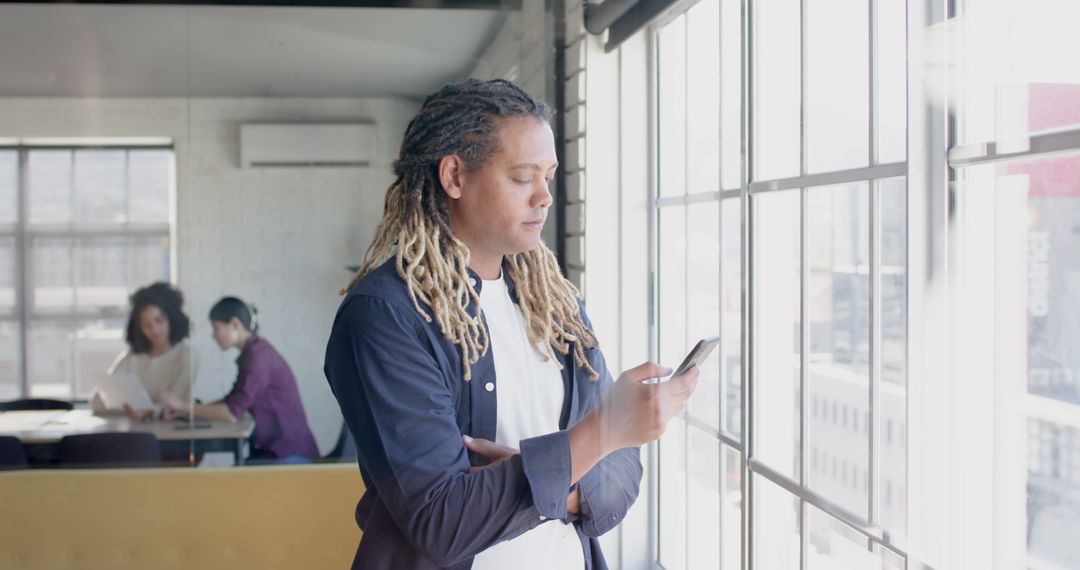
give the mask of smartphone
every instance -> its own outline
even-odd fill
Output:
[[[720,341],[720,336],[715,336],[699,340],[682,362],[668,378],[674,378],[685,372],[690,368],[694,366],[700,366],[717,346]]]

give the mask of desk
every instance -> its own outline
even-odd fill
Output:
[[[106,432],[151,432],[162,442],[183,442],[191,440],[198,442],[225,441],[231,444],[238,465],[242,464],[244,445],[254,432],[254,421],[249,414],[236,423],[220,421],[196,420],[197,425],[210,425],[203,428],[187,429],[187,422],[170,421],[134,422],[125,416],[94,416],[90,410],[75,410],[71,411],[50,410],[46,411],[13,411],[0,413],[0,435],[11,435],[19,438],[27,446],[38,446],[55,447],[64,436],[82,434]]]

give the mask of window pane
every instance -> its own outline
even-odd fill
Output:
[[[753,500],[752,506],[754,510],[753,549],[753,568],[763,570],[789,570],[798,569],[800,564],[800,531],[798,527],[798,515],[799,501],[792,495],[763,477],[754,475]]]
[[[720,568],[720,541],[716,538],[721,536],[721,513],[720,442],[712,436],[705,433],[699,429],[692,427],[689,430],[689,467],[688,490],[688,567],[693,569],[706,568]]]
[[[742,80],[742,45],[741,4],[740,0],[721,0],[721,93],[720,102],[721,124],[721,184],[723,189],[738,189],[742,183],[741,130]]]
[[[754,235],[754,317],[756,386],[755,411],[756,457],[795,480],[798,472],[800,420],[799,397],[801,320],[800,191],[782,191],[751,196],[755,218]]]
[[[834,473],[810,462],[809,487],[861,517],[868,516],[868,494],[869,436],[866,424],[869,401],[870,359],[869,188],[866,182],[838,186],[810,188],[807,192],[807,219],[809,352],[808,396],[810,400],[809,441],[811,446],[840,456],[840,473]],[[839,415],[815,413],[814,401],[829,409],[839,408]]]
[[[687,318],[687,344],[691,345],[703,338],[720,335],[720,246],[719,201],[689,205],[687,212],[688,223]],[[700,368],[699,384],[689,404],[690,413],[718,429],[720,425],[719,409],[720,395],[720,351],[714,351]],[[679,363],[671,360],[673,367]]]
[[[170,277],[169,249],[170,241],[167,236],[155,236],[145,237],[141,236],[131,238],[130,264],[131,268],[131,279],[129,284],[131,289],[136,289],[158,281],[169,281]]]
[[[807,569],[812,570],[831,570],[839,568],[859,569],[882,568],[882,563],[870,549],[869,541],[852,528],[813,506],[806,505],[806,520],[808,536]]]
[[[994,389],[999,398],[1017,399],[1016,413],[995,415],[995,453],[1001,454],[996,466],[1005,473],[995,491],[1003,506],[1002,520],[1025,520],[1027,524],[1008,527],[1007,543],[1027,544],[1028,566],[1042,568],[1080,568],[1080,543],[1074,538],[1080,523],[1080,357],[1076,348],[1080,332],[1080,289],[1077,277],[1080,264],[1080,188],[1075,173],[1080,171],[1080,155],[1071,154],[962,169],[957,204],[963,226],[980,225],[994,241],[989,254],[984,243],[967,243],[957,251],[958,263],[981,268],[992,275],[994,291],[993,319],[1009,324],[995,331],[996,341],[992,348],[995,371]],[[1028,469],[1014,474],[1009,468],[1025,461]],[[1027,433],[1026,441],[1006,437],[1021,430]]]
[[[70,324],[61,322],[32,322],[30,326],[28,352],[29,350],[28,372],[30,387],[30,397],[72,399],[71,385],[73,374],[74,332]]]
[[[72,221],[73,214],[72,205],[72,151],[40,150],[29,151],[28,159],[29,207],[30,223],[68,223]]]
[[[18,154],[14,151],[0,151],[0,224],[13,224],[17,221],[18,215],[17,199],[18,193]]]
[[[74,304],[72,238],[49,238],[34,238],[32,244],[33,279],[32,290],[35,312],[41,310],[53,312],[70,310]]]
[[[128,237],[103,237],[101,238],[79,238],[77,249],[77,307],[82,308],[91,308],[101,310],[113,308],[122,310],[127,306],[128,284]]]
[[[21,375],[19,364],[19,324],[14,321],[0,321],[0,400],[7,400],[19,398],[21,389],[19,380]]]
[[[881,163],[900,162],[906,159],[907,86],[906,81],[907,44],[906,37],[906,2],[887,0],[875,0],[875,77],[876,82],[875,97],[875,109],[877,133],[877,161]]]
[[[76,219],[80,222],[103,223],[123,223],[126,219],[126,159],[124,151],[108,150],[80,150],[75,152],[75,179]]]
[[[0,237],[0,315],[14,315],[16,306],[16,244],[15,237]]]
[[[91,390],[105,378],[107,370],[120,352],[126,348],[124,337],[126,321],[117,319],[110,320],[97,320],[83,323],[76,332],[76,398],[88,398]]]
[[[869,161],[869,86],[868,3],[864,0],[808,0],[806,11],[806,83],[806,146],[808,172],[821,172],[866,166]]]
[[[686,423],[680,416],[670,421],[664,434],[659,441],[659,560],[666,570],[675,570],[687,568],[686,559],[687,536],[687,478]]]
[[[963,18],[955,18],[950,34],[958,39],[950,50],[957,52],[959,144],[996,141],[1001,152],[1026,149],[1027,135],[1080,127],[1080,66],[1067,64],[1062,55],[1076,52],[1075,22],[1080,21],[1080,4],[1072,0],[1033,0],[1022,5],[1002,0],[968,0],[963,3]]]
[[[661,207],[659,214],[659,327],[660,363],[672,367],[677,366],[689,350],[686,334],[686,317],[687,313],[686,282],[685,208],[681,206]]]
[[[719,0],[704,0],[687,11],[687,69],[694,71],[687,74],[688,121],[687,166],[688,170],[687,193],[711,192],[721,189],[718,177],[720,153],[720,75]]]
[[[741,438],[742,406],[742,267],[741,199],[728,199],[721,203],[722,257],[721,272],[722,288],[721,347],[722,399],[723,405],[722,430]]]
[[[661,196],[672,196],[686,194],[686,127],[687,123],[686,108],[686,31],[685,16],[679,16],[658,33],[659,99],[659,192]]]
[[[800,0],[762,0],[755,3],[754,70],[755,83],[753,87],[754,107],[753,125],[755,146],[754,181],[795,176],[800,175],[800,90],[801,65],[800,60]]]
[[[739,451],[721,443],[723,464],[723,477],[720,481],[721,489],[721,520],[720,551],[722,563],[718,568],[740,568],[742,551],[742,511],[743,507],[742,494],[742,466],[741,455]]]
[[[897,425],[895,437],[888,439],[879,425],[877,445],[879,450],[881,475],[877,484],[898,492],[888,503],[881,501],[879,524],[896,536],[901,536],[906,530],[906,501],[900,499],[906,486],[906,422],[907,398],[906,394],[907,322],[907,272],[906,261],[907,249],[906,182],[904,178],[879,181],[881,217],[881,356],[880,409],[886,425]]]
[[[155,223],[168,223],[170,206],[169,195],[172,151],[162,150],[133,150],[128,153],[128,169],[130,200],[129,218],[132,222]]]

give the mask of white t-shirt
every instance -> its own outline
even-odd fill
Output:
[[[172,346],[168,351],[155,357],[145,354],[135,354],[129,351],[122,353],[110,368],[107,374],[128,373],[135,374],[146,389],[154,403],[160,402],[162,393],[167,392],[174,394],[181,400],[187,402],[191,396],[197,365],[194,361],[194,354],[186,339]]]
[[[480,305],[487,322],[497,381],[496,395],[497,407],[496,442],[520,450],[519,440],[557,432],[565,395],[562,374],[554,360],[544,361],[540,353],[529,342],[524,316],[511,298],[502,278],[491,281],[484,281],[480,293]],[[476,556],[472,568],[479,570],[484,569],[545,570],[553,568],[568,569],[585,567],[584,552],[574,526],[558,520],[549,520],[522,535],[495,545]]]

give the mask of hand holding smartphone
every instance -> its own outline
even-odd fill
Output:
[[[674,378],[684,373],[693,366],[700,366],[708,357],[720,342],[720,336],[714,336],[702,339],[698,341],[681,363],[668,378]],[[659,380],[654,381],[659,383]]]

